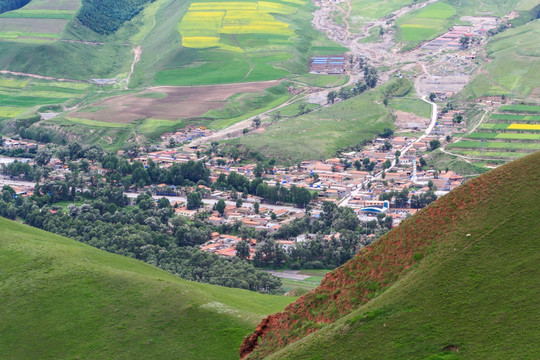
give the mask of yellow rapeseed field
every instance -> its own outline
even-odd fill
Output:
[[[507,129],[518,130],[540,130],[540,124],[510,124]]]
[[[232,51],[244,51],[240,48],[220,41],[220,34],[254,34],[291,35],[295,32],[285,23],[277,20],[270,14],[292,14],[296,12],[295,4],[304,4],[301,0],[289,1],[291,6],[269,1],[249,2],[206,2],[192,3],[179,25],[179,30],[182,35],[182,45],[186,47],[199,48],[219,47],[223,50]]]

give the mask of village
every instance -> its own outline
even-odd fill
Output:
[[[202,194],[202,206],[195,209],[188,208],[187,199],[188,191],[164,184],[156,184],[136,189],[126,189],[126,196],[133,198],[146,191],[151,191],[156,200],[166,196],[173,206],[175,214],[192,220],[203,214],[212,226],[239,224],[253,233],[275,234],[283,227],[307,215],[314,220],[320,216],[324,202],[350,207],[363,223],[385,219],[395,226],[438,197],[447,193],[462,184],[464,177],[452,171],[437,171],[426,167],[425,155],[466,130],[466,120],[459,111],[445,109],[438,114],[429,134],[418,137],[429,124],[428,118],[425,124],[396,122],[396,134],[391,131],[368,144],[359,151],[340,152],[336,157],[320,161],[304,161],[294,166],[285,167],[277,165],[257,175],[257,164],[231,158],[212,156],[212,144],[201,144],[193,141],[199,138],[210,136],[213,131],[203,128],[194,128],[162,135],[160,143],[130,159],[131,162],[139,162],[146,166],[151,162],[165,168],[191,161],[202,161],[210,171],[210,185],[198,185],[196,191]],[[300,207],[281,203],[273,204],[265,203],[263,198],[258,196],[214,189],[209,186],[222,175],[227,176],[232,173],[237,173],[251,180],[259,176],[270,186],[306,188],[313,195],[309,205]],[[213,232],[210,240],[201,246],[201,250],[233,258],[236,254],[236,245],[243,240],[241,236]],[[32,196],[34,184],[16,178],[3,176],[0,181],[1,185],[10,185],[19,196]],[[52,169],[46,180],[63,180],[70,171],[66,163],[53,157],[48,164]],[[4,138],[1,147],[8,150],[18,149],[36,151],[45,147],[36,143]],[[303,234],[276,241],[288,252],[296,243],[310,240],[314,234]],[[250,246],[251,258],[255,254],[257,242],[254,236],[249,238],[244,237]],[[108,171],[97,162],[88,169],[102,175]],[[375,237],[374,233],[364,235],[362,241],[371,242]],[[339,240],[340,233],[336,232],[324,238]],[[226,206],[220,211],[216,210],[216,205],[222,199]],[[32,165],[36,162],[32,159],[17,159]],[[119,158],[126,155],[124,151],[118,151]],[[3,163],[17,160],[3,158]]]

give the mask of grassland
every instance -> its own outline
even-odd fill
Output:
[[[308,114],[292,118],[287,118],[268,127],[265,132],[241,137],[227,142],[232,145],[238,146],[245,151],[252,153],[257,152],[266,157],[275,157],[282,161],[295,163],[302,160],[313,159],[322,159],[330,157],[338,150],[359,144],[363,140],[373,138],[386,127],[392,127],[393,125],[389,110],[377,103],[379,99],[379,93],[373,91],[347,100]]]
[[[426,118],[431,118],[431,106],[423,100],[416,98],[394,98],[389,101],[389,106],[393,109],[405,112],[412,113],[418,116]]]
[[[538,85],[540,81],[540,63],[538,59],[540,51],[537,45],[537,40],[540,36],[540,21],[536,20],[527,24],[506,31],[492,38],[487,47],[487,53],[491,61],[482,65],[484,72],[479,73],[465,89],[461,95],[465,98],[470,99],[490,95],[506,95],[515,99],[538,100]]]
[[[40,358],[45,359],[59,358],[144,359],[207,359],[217,356],[221,359],[236,359],[240,342],[249,330],[265,314],[282,309],[292,298],[263,295],[247,291],[190,282],[138,261],[107,253],[62,237],[0,218],[0,259],[3,268],[0,273],[1,331],[0,350],[4,359]]]
[[[476,149],[480,148],[493,149],[521,150],[526,150],[533,151],[540,150],[540,143],[516,142],[502,142],[488,141],[484,142],[480,141],[472,141],[464,140],[454,144],[450,144],[446,147],[449,149],[458,148],[465,148]]]
[[[274,157],[285,163],[294,163],[308,159],[323,159],[335,155],[336,151],[358,145],[364,141],[372,139],[385,128],[393,128],[393,119],[390,108],[384,106],[382,100],[384,92],[392,99],[392,95],[406,96],[410,91],[412,86],[409,81],[402,79],[396,79],[363,94],[311,112],[307,114],[281,120],[266,127],[264,132],[240,137],[224,142],[230,146],[236,146],[248,155],[258,153],[266,157]]]
[[[250,358],[256,359],[275,351],[271,346],[280,341],[298,340],[297,335],[307,328],[316,331],[266,358],[271,359],[354,359],[360,356],[367,359],[478,359],[534,358],[540,357],[540,320],[534,316],[540,304],[540,288],[536,282],[540,272],[540,244],[538,240],[540,208],[536,205],[540,199],[537,189],[530,185],[540,182],[540,152],[489,172],[470,181],[402,224],[347,264],[331,273],[319,288],[289,307],[285,315],[274,315],[270,331],[262,341],[262,348]],[[324,324],[320,319],[334,319],[336,311],[351,311],[331,325]],[[369,302],[359,300],[370,293]]]

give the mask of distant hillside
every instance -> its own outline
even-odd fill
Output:
[[[189,282],[138,261],[107,253],[62,237],[0,218],[0,342],[0,358],[5,359],[185,359],[238,358],[237,350],[244,336],[265,314],[281,310],[292,298],[264,295],[252,292]]]
[[[537,188],[540,183],[540,151],[471,180],[400,225],[346,264],[329,274],[317,289],[287,307],[284,312],[267,317],[243,344],[240,354],[257,360],[276,352],[271,358],[280,359],[451,359],[457,356],[472,359],[527,359],[540,358],[540,283],[540,196]]]

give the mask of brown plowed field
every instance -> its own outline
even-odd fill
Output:
[[[84,108],[69,114],[69,116],[100,121],[126,123],[136,120],[149,118],[178,120],[177,119],[201,116],[210,110],[223,107],[227,99],[238,93],[245,93],[258,92],[279,84],[279,81],[245,83],[191,87],[156,87],[134,94],[113,97],[97,102],[90,106],[98,111],[84,111]]]

